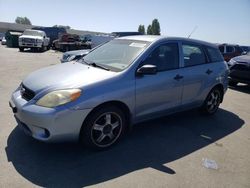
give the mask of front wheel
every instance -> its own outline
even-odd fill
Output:
[[[24,48],[23,47],[19,47],[19,51],[22,52],[24,51]]]
[[[203,113],[210,115],[214,114],[218,109],[220,104],[222,100],[222,95],[221,91],[217,88],[214,88],[208,95],[205,101],[204,102],[204,103],[201,110],[202,110]]]
[[[115,106],[105,106],[102,108],[100,108],[91,113],[83,125],[81,132],[80,138],[84,145],[91,148],[96,149],[104,149],[109,147],[115,144],[121,137],[124,133],[125,127],[125,121],[126,121],[124,113],[118,108]]]

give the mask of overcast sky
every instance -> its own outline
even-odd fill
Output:
[[[0,21],[7,22],[13,22],[17,16],[25,16],[29,18],[34,25],[48,26],[59,25],[68,25],[75,29],[104,32],[123,31],[136,31],[139,24],[144,24],[146,29],[155,17],[159,20],[161,27],[161,32],[163,35],[174,36],[187,37],[197,25],[197,28],[191,37],[211,42],[222,43],[234,43],[242,45],[250,45],[250,0],[155,0],[151,1],[147,0],[82,0],[44,0],[40,1],[32,0],[0,0]]]

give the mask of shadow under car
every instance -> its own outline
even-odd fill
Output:
[[[24,135],[22,131],[17,127],[12,131],[8,138],[6,152],[9,161],[22,176],[36,185],[44,187],[82,187],[92,185],[110,180],[140,169],[151,167],[170,175],[177,173],[174,169],[168,168],[164,164],[181,158],[206,146],[228,135],[241,128],[244,123],[243,120],[233,113],[220,108],[214,116],[202,116],[196,111],[192,111],[184,112],[162,118],[149,121],[136,125],[130,133],[116,145],[108,150],[100,152],[94,152],[87,150],[76,144],[50,144],[42,143]],[[211,141],[201,136],[211,137]]]

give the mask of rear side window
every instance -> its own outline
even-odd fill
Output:
[[[224,61],[224,60],[219,50],[215,48],[210,47],[206,47],[207,49],[208,54],[209,56],[210,62],[215,62]]]
[[[182,45],[184,60],[184,67],[195,66],[193,65],[198,65],[206,63],[206,57],[203,51],[201,46],[194,45],[190,44],[184,44]]]

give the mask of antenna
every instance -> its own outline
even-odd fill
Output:
[[[190,38],[190,37],[195,31],[198,27],[199,26],[195,26],[191,33],[188,35],[188,38]]]

